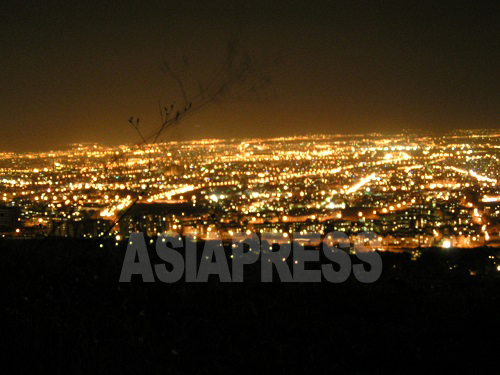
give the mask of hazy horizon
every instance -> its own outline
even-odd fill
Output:
[[[141,118],[141,126],[151,130],[159,124],[158,100],[164,105],[184,100],[176,81],[159,69],[166,60],[184,84],[188,100],[197,95],[200,82],[204,85],[214,79],[213,71],[225,61],[227,40],[236,40],[248,56],[251,76],[267,83],[261,87],[246,80],[245,90],[235,89],[180,124],[176,136],[188,138],[284,136],[297,133],[394,132],[402,129],[442,130],[498,127],[500,100],[498,92],[498,5],[494,2],[386,2],[316,2],[312,5],[300,2],[220,2],[208,4],[193,2],[152,2],[146,6],[141,2],[73,3],[49,1],[37,4],[1,3],[0,44],[2,51],[0,72],[0,149],[14,151],[62,148],[65,144],[85,141],[109,143],[133,142],[136,134],[127,121],[132,116]]]
[[[196,137],[178,137],[169,139],[167,134],[153,144],[176,142],[216,141],[218,140],[225,141],[263,140],[270,140],[282,138],[306,137],[318,137],[322,136],[327,137],[347,137],[375,135],[379,135],[383,137],[391,137],[400,135],[404,135],[437,137],[446,135],[458,131],[466,132],[469,131],[487,131],[489,132],[498,130],[495,128],[467,128],[469,129],[434,130],[416,131],[412,132],[407,129],[401,129],[398,131],[389,132],[371,131],[364,132],[324,133],[319,133],[308,132],[283,135],[254,136],[226,137],[221,136],[217,137],[204,137],[200,136]],[[130,142],[103,142],[99,140],[93,141],[94,140],[77,141],[65,144],[62,144],[58,147],[41,147],[33,149],[24,149],[16,150],[0,149],[0,153],[7,153],[22,154],[67,151],[79,145],[97,145],[110,148],[129,146],[141,146],[141,141],[137,134],[132,133]],[[147,148],[147,145],[142,147]]]

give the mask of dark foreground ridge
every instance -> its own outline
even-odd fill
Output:
[[[381,373],[391,370],[405,373],[425,369],[443,372],[458,366],[476,370],[497,368],[498,317],[500,274],[496,269],[498,251],[486,248],[470,250],[423,250],[417,259],[410,253],[381,253],[384,267],[381,278],[373,284],[362,284],[351,275],[345,283],[259,283],[255,266],[245,266],[245,283],[220,283],[217,277],[210,278],[208,283],[143,283],[138,276],[129,283],[118,283],[126,245],[115,246],[114,242],[88,249],[89,241],[63,239],[46,240],[41,248],[36,241],[4,240],[0,242],[0,261],[2,284],[2,327],[4,364],[21,373],[28,368],[50,370],[55,373],[245,373],[264,370],[276,373],[304,372]],[[161,262],[152,255],[152,264]]]

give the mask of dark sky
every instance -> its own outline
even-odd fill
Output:
[[[234,1],[196,2],[180,0],[162,1],[79,2],[75,1],[0,2],[0,151],[22,151],[64,148],[71,142],[98,141],[106,144],[133,143],[138,139],[127,121],[130,116],[140,116],[144,129],[153,129],[159,124],[158,99],[168,102],[180,97],[174,82],[158,69],[165,58],[174,65],[187,55],[191,63],[186,82],[209,81],[211,69],[223,60],[226,41],[234,37],[254,57],[253,64],[272,79],[271,85],[255,93],[231,95],[182,123],[173,134],[166,134],[163,139],[175,138],[276,136],[309,133],[394,132],[404,128],[445,131],[449,129],[497,127],[499,122],[499,4],[494,1],[441,2],[437,1],[307,1]]]

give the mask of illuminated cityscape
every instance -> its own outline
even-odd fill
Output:
[[[144,146],[105,147],[97,144],[73,145],[68,151],[16,154],[3,152],[0,163],[0,195],[3,201],[3,236],[30,237],[52,236],[125,239],[132,232],[143,232],[151,237],[170,231],[205,239],[218,232],[224,236],[249,230],[259,233],[269,232],[287,241],[292,233],[344,231],[348,235],[370,230],[379,234],[380,250],[407,249],[426,247],[471,247],[499,245],[500,189],[497,177],[500,173],[500,132],[493,130],[458,131],[439,136],[404,134],[389,136],[378,134],[343,135],[317,135],[264,139],[207,140],[160,143]]]
[[[451,373],[494,374],[498,361],[500,291],[500,148],[499,1],[333,1],[233,0],[199,1],[76,0],[16,1],[0,1],[0,251],[2,360],[9,373],[88,374],[376,374]]]

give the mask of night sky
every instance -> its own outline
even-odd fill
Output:
[[[181,98],[174,82],[160,70],[162,60],[168,60],[174,67],[186,56],[191,63],[184,79],[191,91],[197,81],[209,81],[211,70],[223,61],[227,39],[236,39],[250,54],[257,73],[271,78],[271,84],[253,92],[235,92],[181,123],[175,131],[163,135],[162,140],[179,139],[281,136],[309,133],[396,132],[402,129],[443,131],[460,128],[490,128],[498,126],[500,102],[499,91],[499,3],[494,1],[366,1],[325,2],[261,1],[194,2],[183,1],[162,1],[78,2],[74,1],[0,2],[0,151],[31,151],[66,148],[72,142],[100,142],[108,145],[137,142],[137,136],[127,121],[130,116],[140,116],[142,127],[149,130],[159,126],[158,99],[166,104]]]

